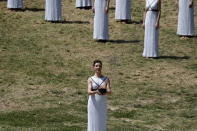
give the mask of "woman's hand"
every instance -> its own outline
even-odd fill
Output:
[[[155,26],[157,30],[158,28],[159,30],[160,25],[159,22],[156,22]]]
[[[179,0],[176,0],[176,7],[179,8]]]
[[[92,6],[92,12],[95,13],[95,8],[96,7]]]
[[[192,8],[193,6],[193,0],[190,0],[189,4],[189,8]]]
[[[105,11],[108,15],[109,10],[108,6],[107,8],[106,6]]]
[[[97,90],[96,89],[96,94],[101,95],[103,95]]]
[[[143,29],[145,29],[145,25],[144,21],[142,25]]]

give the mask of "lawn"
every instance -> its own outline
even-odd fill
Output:
[[[62,0],[63,13],[64,23],[50,23],[44,21],[44,0],[25,0],[25,7],[23,11],[11,11],[6,8],[6,0],[0,0],[0,131],[55,131],[85,131],[87,126],[87,78],[93,74],[92,65],[92,61],[100,58],[103,62],[103,74],[110,78],[112,85],[113,94],[108,97],[108,131],[195,131],[197,127],[197,38],[191,38],[186,40],[182,40],[176,35],[177,21],[177,8],[174,1],[168,0],[162,0],[162,11],[159,49],[161,58],[157,59],[146,59],[142,57],[143,45],[144,31],[141,25],[144,5],[144,0],[133,0],[132,7],[132,24],[117,23],[114,18],[115,14],[115,0],[111,0],[109,16],[109,23],[110,41],[105,43],[100,43],[93,41],[92,37],[93,27],[93,15],[91,10],[85,10],[75,9],[75,0]],[[197,31],[197,12],[195,8],[195,15],[196,33]],[[197,1],[194,6],[197,7]]]

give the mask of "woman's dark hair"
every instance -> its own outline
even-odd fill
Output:
[[[96,63],[100,63],[102,67],[102,62],[99,60],[95,60],[93,61],[93,65],[94,67]]]

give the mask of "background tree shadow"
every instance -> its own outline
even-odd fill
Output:
[[[161,56],[157,59],[168,59],[179,60],[183,60],[186,59],[184,60],[189,59],[191,58],[188,56],[181,56],[183,57],[177,56]]]

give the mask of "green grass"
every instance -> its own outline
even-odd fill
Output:
[[[104,43],[98,43],[92,40],[93,22],[93,16],[91,10],[79,10],[74,8],[75,0],[63,1],[63,17],[68,22],[62,23],[49,23],[44,21],[44,0],[25,0],[25,11],[11,11],[6,9],[6,1],[0,1],[0,108],[0,130],[7,131],[24,131],[28,130],[33,131],[53,130],[76,131],[86,130],[87,124],[87,78],[94,74],[91,67],[93,59],[101,59],[103,62],[103,73],[111,79],[112,84],[113,94],[108,97],[108,131],[160,131],[165,130],[174,131],[193,131],[197,128],[196,124],[197,120],[197,88],[197,39],[193,38],[186,40],[180,40],[176,34],[177,14],[177,10],[174,1],[162,0],[162,13],[159,45],[161,58],[159,59],[146,59],[142,57],[143,45],[144,31],[139,23],[142,21],[144,2],[143,0],[133,1],[133,24],[126,24],[116,23],[114,19],[114,1],[111,1],[109,19],[110,42]],[[197,21],[197,13],[195,9],[195,21]]]

